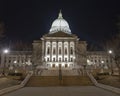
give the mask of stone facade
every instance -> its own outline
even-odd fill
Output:
[[[81,61],[82,62],[80,63],[86,64],[86,57],[80,56],[81,57],[77,57],[79,56],[77,51],[75,51],[79,45],[80,47],[80,54],[86,54],[86,42],[84,41],[79,41],[78,37],[76,35],[64,33],[65,32],[56,32],[58,33],[48,34],[44,35],[41,39],[41,40],[38,41],[36,45],[36,41],[34,41],[33,46],[33,56],[35,59],[34,65],[35,64],[41,65],[45,67],[43,68],[52,69],[50,68],[55,69],[59,69],[57,68],[62,67],[64,69],[71,69],[76,67],[78,63],[76,63]],[[42,55],[42,57],[41,55],[38,59],[37,57],[37,53],[38,55],[40,51]],[[77,58],[81,59],[80,60],[80,61],[76,61],[78,60]],[[41,64],[40,64],[39,60],[42,61]],[[38,50],[39,50],[39,52],[35,52]],[[41,47],[40,49],[40,45],[42,45]],[[39,64],[37,63],[38,61],[39,63]]]
[[[11,66],[15,67],[19,67],[27,65],[32,65],[32,54],[31,56],[32,52],[33,51],[11,51],[10,53],[6,54],[2,53],[1,56],[1,67],[0,65],[1,68],[6,67],[11,67]]]
[[[96,68],[99,68],[97,67],[102,68],[108,69],[106,68],[116,67],[115,64],[115,62],[113,58],[111,58],[110,54],[106,53],[108,52],[100,51],[87,51],[87,61],[88,65],[92,65]]]

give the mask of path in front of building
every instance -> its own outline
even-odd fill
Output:
[[[93,86],[80,86],[78,87],[75,86],[71,87],[26,87],[15,91],[4,95],[2,96],[120,96],[120,95],[116,94],[106,90]]]

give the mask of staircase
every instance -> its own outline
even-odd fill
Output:
[[[43,70],[41,74],[41,76],[58,76],[59,72],[58,70]]]
[[[65,86],[88,86],[93,85],[91,81],[88,76],[63,76],[62,81],[63,82],[62,85]]]
[[[32,76],[30,80],[29,81],[26,86],[29,87],[35,87],[50,86],[88,86],[93,85],[89,78],[86,76],[62,76],[62,77],[61,81],[60,78],[57,76]]]
[[[79,74],[77,70],[62,70],[62,75],[65,76],[79,76]]]
[[[59,84],[59,80],[57,76],[32,76],[30,80],[29,81],[26,86],[29,87],[27,86],[31,87],[35,87],[48,86],[58,86]]]
[[[41,76],[58,76],[59,74],[59,70],[44,70],[41,72]],[[62,76],[79,76],[79,74],[77,70],[61,70],[62,74]]]

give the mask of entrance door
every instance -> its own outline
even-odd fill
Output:
[[[53,64],[52,67],[55,68],[55,64]]]
[[[59,64],[59,68],[61,68],[61,64]]]
[[[65,68],[69,67],[67,66],[69,65],[65,64]]]

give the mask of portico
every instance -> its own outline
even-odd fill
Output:
[[[34,40],[33,45],[33,54],[34,60],[37,65],[40,65],[47,69],[51,70],[52,69],[59,69],[61,67],[62,69],[66,69],[70,70],[76,67],[79,61],[79,64],[84,63],[86,63],[85,58],[83,61],[83,57],[79,57],[77,52],[75,51],[79,48],[77,47],[81,48],[81,53],[85,52],[86,50],[86,42],[84,41],[79,41],[79,39],[76,35],[71,33],[68,22],[62,17],[62,13],[60,12],[57,19],[53,21],[52,25],[48,34],[42,35],[44,36],[40,39],[42,40]],[[80,60],[78,61],[78,57]]]

